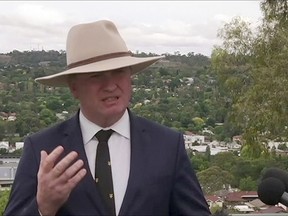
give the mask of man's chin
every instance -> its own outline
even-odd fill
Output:
[[[107,109],[106,109],[104,113],[105,113],[105,116],[109,117],[107,118],[114,116],[122,116],[127,108],[123,108],[122,106],[122,108],[116,107],[111,107]]]

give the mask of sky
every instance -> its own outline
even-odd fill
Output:
[[[0,53],[6,53],[16,50],[20,51],[39,50],[65,50],[67,34],[70,28],[76,24],[92,22],[103,19],[110,20],[114,22],[125,41],[129,50],[133,52],[140,52],[162,54],[179,52],[182,54],[186,54],[190,52],[210,56],[214,46],[221,44],[221,40],[217,36],[217,32],[223,27],[225,23],[229,23],[232,19],[238,16],[255,26],[261,22],[262,14],[260,7],[260,1],[253,0],[239,1],[230,0],[222,1],[209,1],[205,0],[199,1],[178,1],[173,1],[0,1]]]

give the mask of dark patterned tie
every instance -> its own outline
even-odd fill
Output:
[[[109,152],[108,141],[111,135],[114,131],[111,129],[109,130],[100,130],[100,131],[96,133],[95,137],[98,139],[99,143],[97,149],[96,157],[95,172],[95,180],[98,187],[105,202],[106,202],[107,206],[109,209],[109,215],[115,215],[115,206],[114,197],[113,184],[111,166],[110,157]]]

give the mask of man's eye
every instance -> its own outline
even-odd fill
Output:
[[[93,78],[97,78],[101,77],[101,74],[94,74],[89,77]]]

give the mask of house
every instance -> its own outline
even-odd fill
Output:
[[[17,115],[10,115],[7,120],[8,121],[15,121],[17,119],[16,116]]]
[[[242,215],[262,215],[273,216],[271,215],[279,214],[279,212],[282,216],[283,214],[288,215],[287,212],[287,207],[280,203],[279,204],[275,206],[271,206],[267,205],[261,201],[258,197],[257,191],[237,191],[233,192],[229,192],[225,195],[222,197],[224,197],[223,201],[223,205],[229,209],[234,209]],[[210,196],[205,197],[208,203],[210,203],[209,206],[214,202],[211,200],[217,199]],[[239,215],[237,214],[231,214],[234,215]]]
[[[22,149],[24,145],[24,142],[15,142],[15,150]]]
[[[228,193],[225,197],[225,202],[226,200],[227,205],[235,206],[236,204],[241,205],[258,198],[258,196],[257,191],[239,191],[237,192],[232,192]]]
[[[210,155],[215,155],[221,152],[227,152],[228,150],[226,146],[226,148],[224,147],[211,147],[212,146],[208,144],[208,145],[193,146],[192,145],[187,147],[187,148],[192,150],[195,153],[205,153],[207,149],[207,146],[209,146],[210,148]]]
[[[13,121],[14,121],[18,118],[16,118],[16,113],[12,113],[14,112],[10,113],[0,112],[0,118],[2,118],[2,120]]]
[[[254,209],[255,210],[264,210],[268,208],[268,206],[259,199],[257,199],[259,198],[255,199],[251,201],[246,203],[246,205]]]
[[[197,142],[199,144],[204,144],[205,142],[205,136],[201,135],[197,135],[187,131],[186,133],[185,131],[184,137],[185,143],[189,146],[190,146],[194,143]]]
[[[194,82],[194,78],[192,77],[188,77],[187,79],[186,77],[186,82],[188,86],[192,85]]]
[[[207,202],[209,206],[209,208],[211,208],[217,206],[221,208],[223,207],[223,199],[221,197],[214,195],[209,195],[205,196]]]
[[[267,215],[269,214],[273,215],[271,214],[287,213],[287,211],[286,210],[279,206],[268,206],[267,209],[256,211],[254,212],[258,214],[263,214]]]
[[[0,112],[0,116],[2,119],[3,120],[7,120],[9,116],[8,113],[4,112]]]
[[[9,142],[7,141],[0,141],[0,149],[4,149],[9,150]]]
[[[239,212],[244,213],[254,212],[254,210],[248,206],[246,205],[235,205],[233,208]]]
[[[233,136],[232,140],[237,143],[240,144],[244,143],[243,142],[243,140],[241,135],[235,135],[237,136]]]
[[[46,67],[48,67],[50,65],[50,61],[41,61],[40,63],[39,61],[39,66]]]

